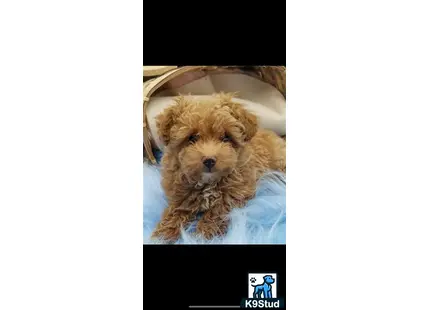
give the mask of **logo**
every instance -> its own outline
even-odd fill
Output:
[[[248,298],[260,299],[262,298],[266,299],[273,298],[277,298],[277,283],[276,281],[277,275],[273,273],[262,274],[260,273],[251,273],[247,275],[249,279],[248,294]]]
[[[280,298],[278,298],[277,283],[278,278],[276,273],[248,273],[248,298],[243,299],[241,305],[242,308],[279,308],[283,307],[283,300]]]

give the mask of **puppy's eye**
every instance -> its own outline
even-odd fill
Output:
[[[191,143],[195,143],[199,138],[200,137],[196,134],[194,135],[189,136],[188,141]]]
[[[232,140],[230,136],[226,134],[227,135],[225,135],[221,138],[222,142],[230,142]]]

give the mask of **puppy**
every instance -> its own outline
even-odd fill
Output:
[[[166,147],[162,160],[162,185],[168,200],[168,207],[163,214],[161,220],[151,236],[173,244],[180,236],[180,231],[201,215],[196,227],[196,233],[208,239],[225,234],[229,222],[228,215],[232,208],[242,207],[255,195],[258,179],[269,170],[285,171],[285,160],[286,142],[273,132],[258,128],[257,117],[246,110],[240,104],[232,102],[232,94],[218,94],[204,101],[197,101],[191,97],[178,96],[175,104],[165,109],[157,118],[156,122],[159,135]]]

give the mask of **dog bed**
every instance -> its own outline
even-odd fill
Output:
[[[175,244],[285,244],[286,234],[286,191],[285,174],[277,172],[269,172],[260,180],[257,190],[256,196],[251,200],[247,204],[244,208],[232,210],[230,214],[230,225],[224,237],[207,240],[200,238],[194,234],[195,222],[190,225],[187,230],[182,231],[180,239]],[[151,235],[157,224],[160,221],[162,213],[167,206],[167,200],[160,185],[161,179],[159,164],[152,164],[145,160],[143,168],[144,178],[143,209],[143,239],[145,244],[162,244],[162,242],[157,240],[151,240]],[[153,151],[158,163],[162,155],[161,152]]]

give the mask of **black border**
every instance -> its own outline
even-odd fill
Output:
[[[144,1],[143,54],[143,65],[281,65],[286,66],[286,1],[263,2],[259,1],[242,2],[224,1],[197,2],[193,5],[182,1],[164,2],[156,1]]]
[[[144,306],[151,306],[150,309],[157,309],[166,307],[170,309],[187,309],[191,306],[239,306],[244,298],[248,298],[248,273],[276,273],[278,298],[285,299],[286,283],[286,245],[144,245],[143,250],[144,264]]]

